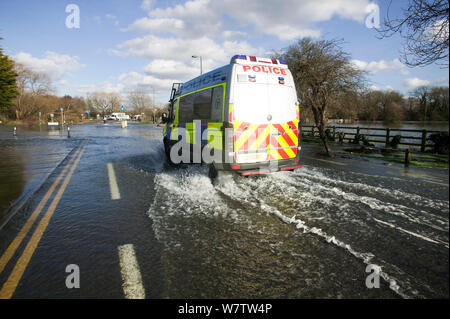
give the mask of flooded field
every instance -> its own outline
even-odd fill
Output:
[[[400,165],[383,165],[380,161],[338,157],[332,160],[318,156],[317,146],[303,146],[303,167],[292,172],[282,172],[263,176],[245,177],[227,174],[213,181],[209,178],[207,165],[184,165],[174,168],[165,162],[161,139],[162,129],[153,125],[130,124],[126,130],[115,124],[74,126],[70,140],[62,133],[57,137],[45,136],[45,132],[0,137],[3,153],[0,174],[11,181],[1,183],[2,207],[26,194],[28,189],[39,188],[27,204],[0,232],[0,253],[4,250],[54,177],[60,162],[82,143],[87,143],[84,154],[44,236],[14,296],[19,297],[119,298],[123,296],[118,246],[134,244],[146,298],[449,298],[449,216],[448,171],[404,168]],[[64,288],[64,267],[71,262],[79,265],[82,272],[81,288],[76,291]],[[367,289],[366,282],[368,264],[380,270],[380,288]],[[108,163],[114,168],[119,196],[117,200],[112,199],[108,177]],[[8,277],[9,265],[0,276],[0,284]]]

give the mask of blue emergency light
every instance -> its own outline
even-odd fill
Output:
[[[246,58],[247,60],[246,55],[236,55],[232,57],[232,60],[237,59],[241,59],[246,60]]]

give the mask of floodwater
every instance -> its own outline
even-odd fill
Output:
[[[73,148],[77,145],[77,141],[68,140],[66,133],[55,129],[37,128],[32,129],[26,128],[18,128],[14,136],[12,126],[0,126],[0,225],[12,210],[23,203],[39,186],[50,174]]]
[[[117,250],[118,246],[129,243],[134,245],[147,298],[449,298],[449,212],[448,171],[413,168],[406,169],[397,164],[384,165],[379,161],[358,159],[347,156],[330,160],[319,156],[317,147],[304,145],[302,163],[304,167],[291,172],[282,172],[261,176],[243,177],[226,173],[213,182],[208,176],[208,166],[196,164],[173,167],[165,162],[161,139],[163,130],[157,126],[131,123],[125,130],[116,123],[95,125],[73,126],[70,140],[62,133],[50,136],[45,132],[31,132],[13,137],[2,131],[0,138],[2,149],[0,167],[2,182],[0,192],[3,207],[21,192],[43,185],[30,200],[29,208],[38,200],[61,160],[70,154],[77,145],[87,142],[86,150],[37,252],[33,258],[15,296],[33,298],[56,297],[121,298],[123,294]],[[29,213],[22,208],[0,232],[0,254]],[[64,288],[64,272],[57,273],[70,263],[78,264],[83,274],[81,288],[77,291]],[[108,162],[114,165],[121,199],[111,200],[106,166]],[[367,266],[380,270],[380,287],[371,289],[366,287]],[[0,283],[7,277],[0,274]]]

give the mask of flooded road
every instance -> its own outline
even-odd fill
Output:
[[[3,207],[24,196],[28,189],[35,189],[23,205],[0,231],[0,255],[5,252],[63,170],[79,154],[80,159],[29,262],[12,294],[12,298],[129,298],[126,281],[127,263],[123,250],[130,248],[142,290],[138,297],[159,298],[448,298],[449,209],[448,171],[404,167],[396,164],[385,165],[380,161],[338,156],[334,159],[320,158],[318,146],[304,145],[302,167],[294,172],[283,172],[262,176],[243,177],[227,174],[214,181],[209,178],[207,165],[185,165],[177,168],[166,164],[161,140],[162,129],[152,125],[131,124],[124,130],[117,124],[73,126],[70,140],[62,133],[58,136],[45,136],[45,132],[0,137],[3,152],[0,173],[2,177],[1,198]],[[0,261],[0,286],[13,281],[18,262],[27,254],[26,243],[31,240],[37,221],[2,270]],[[66,288],[66,266],[76,264],[80,270],[80,289]],[[366,287],[367,265],[380,269],[380,287],[371,289]],[[40,216],[51,204],[46,204]],[[21,186],[8,188],[8,184]]]

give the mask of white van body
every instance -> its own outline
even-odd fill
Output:
[[[223,151],[223,162],[214,164],[216,169],[235,170],[244,175],[262,171],[273,171],[273,169],[261,170],[264,166],[278,167],[274,170],[293,169],[299,167],[299,127],[300,117],[294,81],[286,63],[280,60],[242,55],[236,55],[231,59],[230,64],[204,74],[181,85],[170,100],[170,114],[164,130],[165,143],[169,146],[180,139],[176,127],[183,127],[194,137],[196,128],[192,121],[201,120],[201,131],[208,130],[208,140],[202,140],[201,144]],[[223,134],[225,128],[233,128],[233,138],[226,141]],[[196,144],[195,138],[191,137],[191,144]],[[210,136],[214,136],[214,143],[210,142]],[[210,96],[210,104],[204,104]],[[216,92],[223,92],[222,96]],[[199,99],[203,100],[196,104]]]
[[[111,118],[114,118],[116,120],[130,120],[130,116],[125,114],[125,113],[116,112],[111,114]]]

